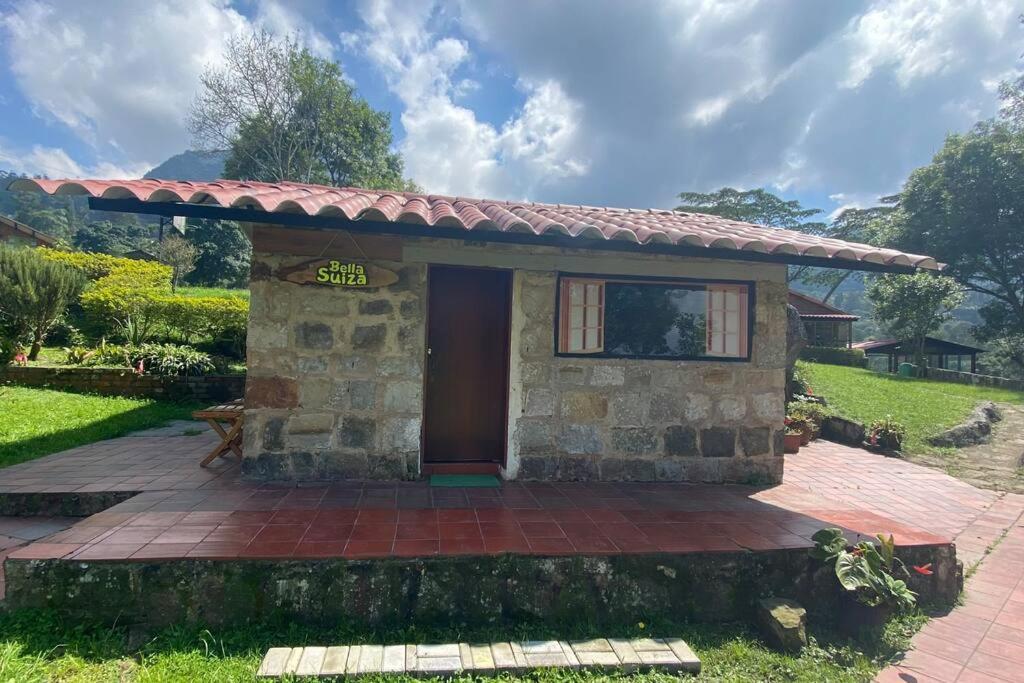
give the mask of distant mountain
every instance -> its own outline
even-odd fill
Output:
[[[227,153],[222,151],[214,152],[208,152],[189,150],[171,157],[145,174],[144,178],[150,178],[167,180],[210,181],[222,178]]]

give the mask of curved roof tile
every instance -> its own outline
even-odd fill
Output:
[[[580,239],[625,240],[642,244],[670,244],[786,255],[803,255],[839,261],[898,265],[937,270],[942,267],[930,257],[854,243],[788,230],[765,227],[709,215],[658,209],[622,209],[576,205],[518,202],[331,187],[286,182],[268,183],[223,180],[203,182],[144,180],[59,180],[18,178],[9,183],[6,189],[39,191],[56,195],[82,195],[107,198],[135,198],[142,202],[184,202],[233,208],[249,208],[270,213],[306,214],[312,216],[343,216],[348,219],[515,233],[569,236]]]

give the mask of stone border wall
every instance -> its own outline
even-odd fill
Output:
[[[927,379],[939,380],[971,385],[996,387],[1019,391],[1024,391],[1024,380],[1020,380],[938,368],[927,368]]]
[[[25,386],[113,395],[160,399],[191,400],[211,403],[239,398],[243,395],[245,384],[245,375],[211,375],[192,377],[138,375],[126,369],[75,367],[39,367],[10,366],[0,369],[0,382],[8,382]]]
[[[841,591],[832,568],[810,558],[806,548],[752,552],[543,557],[530,555],[456,556],[415,559],[348,560],[196,560],[116,562],[7,559],[7,608],[53,609],[70,618],[78,617],[157,628],[186,623],[212,627],[283,619],[314,623],[354,623],[372,626],[431,626],[444,622],[476,627],[492,624],[587,623],[597,627],[665,618],[709,622],[752,621],[758,599],[768,595],[786,595],[828,617],[840,608]],[[953,544],[899,547],[896,554],[908,565],[932,564],[932,576],[911,575],[907,582],[923,601],[951,605],[960,592],[961,578]]]

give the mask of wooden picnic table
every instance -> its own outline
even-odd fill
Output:
[[[193,418],[205,420],[218,434],[222,440],[199,464],[204,468],[217,457],[225,455],[229,450],[234,452],[238,457],[242,458],[241,442],[242,430],[244,419],[244,408],[242,398],[193,412]],[[225,423],[228,427],[226,431],[221,423]]]

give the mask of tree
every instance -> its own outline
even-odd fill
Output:
[[[28,357],[31,361],[36,359],[47,334],[81,292],[86,282],[85,276],[76,269],[45,259],[34,249],[14,249],[0,246],[0,322],[4,329],[5,335],[17,341],[31,337],[31,349]]]
[[[209,67],[201,78],[201,91],[190,112],[190,127],[195,143],[204,150],[228,150],[224,174],[230,178],[267,181],[290,181],[401,190],[409,184],[402,177],[402,159],[390,150],[392,139],[389,114],[372,109],[344,79],[338,63],[314,56],[291,39],[279,39],[264,30],[244,36],[231,37],[226,45],[224,66]]]
[[[157,256],[159,261],[171,267],[172,271],[171,284],[172,293],[176,291],[179,280],[194,269],[200,251],[192,244],[183,238],[176,235],[170,235],[161,242],[157,249]]]
[[[876,319],[886,325],[890,333],[899,340],[911,343],[919,376],[924,376],[924,354],[926,337],[952,317],[951,312],[963,302],[964,294],[959,284],[951,278],[920,271],[912,275],[885,275],[874,280],[867,290],[867,297],[872,302]]]
[[[149,228],[136,223],[128,222],[97,221],[85,224],[77,231],[72,240],[73,245],[79,250],[96,253],[105,253],[114,255],[121,254],[136,249],[144,248],[150,242]]]
[[[900,193],[898,246],[906,251],[927,254],[948,264],[944,272],[961,283],[966,289],[988,295],[991,299],[979,309],[983,322],[976,331],[982,341],[1024,334],[1024,134],[1007,123],[983,122],[967,133],[950,135],[932,163],[913,172]]]
[[[820,208],[804,208],[798,200],[785,200],[761,188],[742,191],[727,186],[711,193],[683,192],[678,195],[684,204],[675,207],[677,211],[703,213],[764,226],[797,230],[818,235],[826,234],[829,226],[825,223],[805,220],[821,212]],[[801,280],[807,277],[812,269],[807,266],[796,266],[789,269],[788,281]]]
[[[190,283],[206,286],[233,287],[245,287],[248,280],[251,246],[248,240],[233,221],[195,220],[190,222],[184,238],[199,250],[194,270],[184,279]]]

